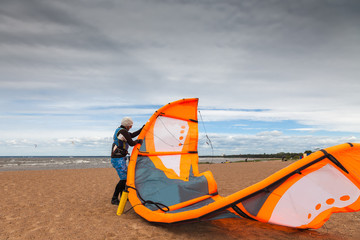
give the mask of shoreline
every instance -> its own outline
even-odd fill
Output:
[[[41,170],[71,169],[79,169],[102,168],[112,168],[110,157],[83,156],[79,157],[52,157],[46,156],[44,157],[0,157],[0,172],[13,171]],[[201,157],[203,158],[199,158],[199,165],[206,164],[233,163],[243,162],[266,161],[275,161],[280,159],[274,158],[271,159],[267,158],[237,158],[211,157],[207,158]]]

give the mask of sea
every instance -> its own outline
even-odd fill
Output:
[[[0,156],[0,171],[13,171],[30,170],[65,169],[75,169],[98,168],[109,168],[113,166],[111,166],[110,157],[106,156]],[[234,158],[218,157],[199,157],[199,163],[209,164],[216,163],[238,162],[241,161],[253,161],[257,159]]]

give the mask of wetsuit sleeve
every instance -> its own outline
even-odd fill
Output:
[[[136,139],[135,141],[131,139],[133,138],[132,137],[128,131],[124,129],[122,129],[118,132],[121,133],[123,135],[127,142],[130,146],[134,146],[138,143]]]
[[[130,133],[130,135],[132,138],[137,137],[140,133],[144,126],[143,127],[136,131],[132,133]]]

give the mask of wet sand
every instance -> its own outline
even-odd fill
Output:
[[[115,186],[118,180],[115,170],[111,168],[95,168],[91,169],[77,169],[16,171],[0,172],[0,239],[157,239],[161,240],[172,239],[302,239],[360,239],[360,212],[333,214],[328,222],[321,228],[317,230],[300,230],[242,219],[226,219],[179,225],[160,225],[148,223],[139,216],[132,210],[121,216],[116,215],[117,206],[111,205],[110,200]],[[199,164],[201,171],[211,170],[217,182],[220,195],[226,196],[260,181],[275,172],[289,165],[292,162],[271,161],[267,162],[251,162],[220,164]],[[129,202],[124,211],[130,209]]]

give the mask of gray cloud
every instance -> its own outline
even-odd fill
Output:
[[[200,0],[194,1],[139,1],[77,1],[7,0],[2,2],[0,13],[0,109],[3,114],[0,121],[6,136],[16,135],[14,121],[28,137],[38,130],[47,136],[55,126],[62,126],[63,138],[73,138],[74,129],[99,128],[99,136],[104,137],[113,125],[108,126],[123,115],[122,109],[110,109],[115,105],[161,105],[184,97],[199,97],[202,109],[268,109],[268,112],[252,112],[230,111],[223,115],[218,111],[209,111],[208,119],[212,121],[239,120],[274,121],[291,120],[312,128],[326,131],[359,133],[359,94],[360,30],[360,4],[357,0],[339,1],[324,0],[316,1],[239,1],[235,0],[217,1]],[[138,122],[145,121],[149,113],[138,114]],[[109,107],[109,110],[92,110],[98,106]],[[135,115],[137,110],[124,112]]]

